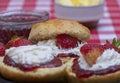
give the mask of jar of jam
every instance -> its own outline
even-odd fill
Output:
[[[22,36],[26,38],[28,38],[30,30],[31,30],[32,25],[39,22],[43,22],[48,20],[49,19],[49,15],[48,12],[44,11],[36,12],[38,11],[33,11],[23,10],[25,11],[21,10],[17,10],[15,11],[5,11],[0,13],[0,42],[2,42],[6,44],[11,38],[11,37],[15,35],[18,36]]]

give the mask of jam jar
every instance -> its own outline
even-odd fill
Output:
[[[44,11],[39,11],[41,12],[36,11],[20,10],[16,10],[14,11],[5,11],[0,13],[0,42],[2,42],[6,44],[14,35],[18,36],[22,36],[26,38],[28,38],[30,30],[31,30],[32,25],[39,22],[43,22],[48,20],[49,19],[49,15],[48,12]]]

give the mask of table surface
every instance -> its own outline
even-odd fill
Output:
[[[105,42],[107,39],[111,41],[114,38],[120,39],[120,0],[105,0],[104,9],[104,13],[103,17],[99,22],[98,27],[95,29],[91,30],[91,39],[87,42],[94,43],[105,43]],[[50,16],[51,19],[55,18],[54,13],[55,15],[54,6],[54,0],[0,0],[0,11],[11,10],[36,10],[38,11],[45,10],[49,12]]]

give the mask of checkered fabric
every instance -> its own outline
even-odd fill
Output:
[[[120,39],[120,0],[105,0],[104,12],[104,16],[103,17],[99,22],[98,27],[95,29],[91,30],[91,39],[87,42],[92,43],[104,43],[106,39],[110,40],[110,41],[114,38]],[[0,0],[0,11],[11,10],[36,10],[38,11],[45,10],[49,12],[50,16],[51,19],[55,18],[54,13],[55,13],[54,8],[54,0]]]

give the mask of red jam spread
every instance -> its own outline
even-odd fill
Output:
[[[16,62],[10,58],[10,57],[6,55],[4,58],[3,62],[8,65],[11,66],[16,67],[24,71],[32,71],[36,69],[37,68],[49,68],[58,67],[62,65],[62,63],[60,59],[56,58],[55,57],[52,61],[44,63],[45,64],[41,64],[37,65],[39,64],[35,65],[23,64],[14,63]]]
[[[80,57],[78,55],[71,53],[61,53],[56,56],[58,57],[74,57],[72,58],[76,57]]]
[[[19,11],[8,11],[10,12],[6,12],[0,13],[0,42],[7,43],[11,38],[11,37],[15,35],[20,36],[25,36],[23,37],[28,38],[30,30],[31,30],[32,25],[39,22],[43,22],[49,19],[49,16],[47,12],[35,12]]]
[[[117,65],[109,67],[105,69],[95,71],[82,69],[79,65],[78,60],[79,59],[75,59],[73,62],[72,70],[76,75],[78,78],[87,78],[93,75],[103,75],[116,72],[116,71],[120,70],[120,65]]]

